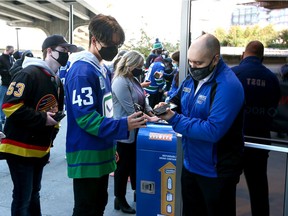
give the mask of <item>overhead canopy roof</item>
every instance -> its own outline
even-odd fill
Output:
[[[54,34],[62,34],[68,39],[69,35],[68,31],[69,27],[69,14],[72,8],[73,8],[73,30],[77,28],[73,35],[73,42],[83,46],[88,43],[88,35],[87,26],[90,20],[94,15],[100,12],[92,5],[88,1],[82,0],[5,0],[0,2],[0,20],[4,20],[9,26],[18,27],[34,27],[42,29],[47,35]],[[69,7],[72,5],[73,7]]]
[[[8,25],[15,27],[36,27],[42,29],[47,35],[55,33],[62,34],[67,37],[68,36],[67,32],[70,8],[71,3],[73,5],[74,23],[73,27],[77,30],[74,33],[74,41],[81,45],[87,44],[88,35],[87,26],[83,27],[83,26],[88,24],[90,19],[100,12],[87,0],[5,0],[0,1],[0,20],[5,20]],[[288,1],[264,0],[242,0],[244,5],[253,5],[263,7],[269,9],[275,9],[288,8]],[[101,0],[98,0],[100,6],[102,5]]]
[[[70,4],[73,4],[74,9],[73,13],[76,18],[85,21],[87,21],[95,14],[99,13],[94,6],[87,1],[83,0],[18,0],[5,0],[0,2],[0,20],[6,20],[9,25],[15,26],[18,24],[24,24],[24,23],[33,25],[36,21],[51,22],[57,19],[65,21],[69,21],[69,10]],[[241,4],[247,5],[251,5],[260,6],[269,9],[275,9],[288,8],[288,1],[268,0],[248,0]]]
[[[75,17],[82,20],[87,21],[91,18],[90,17],[98,13],[98,11],[91,5],[84,0],[43,0],[39,1],[33,0],[6,0],[0,2],[0,19],[5,20],[11,25],[15,25],[18,23],[34,23],[38,21],[53,22],[56,18],[65,21],[69,21],[69,16],[70,4],[73,4]]]
[[[251,5],[263,7],[270,10],[275,9],[281,9],[288,8],[288,1],[269,0],[260,0],[250,1],[250,2],[247,0],[247,3],[241,3],[244,5]]]

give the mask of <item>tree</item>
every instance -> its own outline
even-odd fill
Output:
[[[220,42],[222,46],[227,46],[228,42],[226,39],[226,32],[224,28],[218,28],[215,30],[215,34],[218,39]]]
[[[277,47],[288,48],[288,31],[284,30],[280,32],[275,31],[272,25],[268,25],[262,28],[257,25],[245,27],[239,26],[231,26],[227,33],[223,28],[220,28],[216,29],[215,32],[215,36],[219,39],[220,43],[222,46],[245,47],[250,41],[254,40],[258,40],[262,42],[265,47]]]
[[[272,39],[271,40],[269,46],[271,48],[287,49],[288,47],[288,30],[287,29],[280,31],[279,35],[277,35],[279,36]]]
[[[123,48],[129,50],[134,50],[138,51],[144,55],[145,59],[147,58],[150,53],[153,46],[153,44],[154,40],[149,36],[148,36],[146,32],[141,28],[140,30],[141,32],[140,40],[138,42],[136,39],[132,39],[128,41],[128,42],[124,44]],[[171,42],[161,41],[165,49],[170,53],[175,52],[173,51],[179,50],[179,42],[178,42],[175,44],[169,43]]]

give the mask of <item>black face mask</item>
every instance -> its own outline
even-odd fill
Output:
[[[132,73],[134,77],[137,77],[143,74],[143,70],[138,68],[136,68],[132,70]]]
[[[117,54],[118,53],[118,49],[117,46],[103,47],[103,45],[99,51],[98,49],[98,51],[102,58],[103,59],[107,61],[112,61]]]
[[[69,56],[67,52],[61,52],[57,50],[52,50],[58,52],[59,54],[59,55],[58,59],[57,59],[52,56],[52,58],[56,60],[61,66],[65,66],[67,63]]]
[[[189,72],[193,79],[197,81],[199,81],[203,79],[213,72],[214,66],[210,71],[210,67],[215,57],[216,56],[214,56],[208,66],[200,68],[191,68],[193,67],[189,66]]]

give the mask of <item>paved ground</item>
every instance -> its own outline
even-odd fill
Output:
[[[62,123],[62,127],[58,136],[55,142],[55,146],[51,152],[51,162],[45,167],[43,177],[41,195],[42,210],[43,216],[71,216],[72,214],[73,203],[72,180],[67,177],[66,170],[66,161],[64,157],[65,153],[65,133],[66,123],[64,119]],[[286,154],[271,152],[270,155],[268,173],[269,171],[270,194],[271,216],[279,216],[284,214],[282,210],[284,195],[283,193],[284,189],[284,180],[286,161]],[[0,216],[10,216],[10,209],[12,189],[12,185],[6,161],[0,160]],[[245,182],[242,178],[237,191],[237,216],[250,216],[250,209],[247,191]],[[109,199],[107,207],[106,206],[105,216],[121,216],[126,215],[119,211],[114,210],[113,201],[114,198],[113,193],[113,177],[110,177],[109,184]],[[127,199],[130,204],[135,207],[136,205],[133,201],[133,192],[129,186],[127,194]]]
[[[65,132],[66,124],[66,117],[62,124],[60,131],[55,141],[55,145],[51,150],[51,157],[50,162],[44,169],[43,177],[42,181],[41,198],[42,212],[43,216],[72,216],[73,202],[72,180],[67,177],[66,167],[65,152],[65,140],[66,130]],[[10,208],[12,192],[12,184],[8,168],[5,160],[0,160],[0,216],[10,216]],[[108,204],[106,207],[105,216],[121,216],[126,215],[119,211],[114,210],[113,200],[114,202],[113,187],[113,177],[110,177],[109,184],[109,199]],[[127,200],[134,208],[137,204],[133,202],[133,191],[128,188],[127,195]]]

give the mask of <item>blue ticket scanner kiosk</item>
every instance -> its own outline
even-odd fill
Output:
[[[139,129],[137,141],[137,179],[136,188],[137,200],[136,204],[137,212],[137,216],[176,216],[175,211],[176,183],[176,159],[177,139],[176,134],[173,130],[172,127],[166,124],[157,124],[149,123],[146,128]]]

